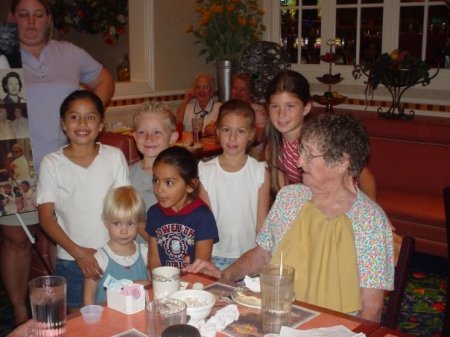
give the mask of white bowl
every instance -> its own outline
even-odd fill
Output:
[[[88,323],[94,323],[100,320],[102,314],[103,308],[104,310],[103,306],[97,305],[88,305],[81,308],[80,311],[82,315],[85,322]]]
[[[187,306],[187,314],[193,319],[198,320],[206,318],[210,313],[215,303],[216,299],[215,295],[209,292],[204,290],[189,289],[187,290],[183,290],[177,291],[173,293],[168,296],[170,298],[181,300],[185,302]]]

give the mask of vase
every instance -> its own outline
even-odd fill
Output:
[[[232,78],[236,71],[236,62],[229,60],[221,60],[216,62],[217,81],[218,87],[219,102],[225,102],[231,98],[231,84]]]

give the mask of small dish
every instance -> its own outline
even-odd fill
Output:
[[[85,322],[88,323],[94,323],[99,321],[101,317],[102,313],[104,309],[103,306],[97,305],[88,305],[81,308],[80,311],[82,315]]]
[[[180,300],[185,302],[187,306],[187,315],[196,320],[204,319],[209,315],[215,303],[216,299],[215,295],[207,291],[203,290],[191,289],[187,289],[174,292],[168,296],[170,298]]]
[[[231,298],[237,303],[246,307],[257,309],[261,308],[261,293],[254,292],[252,291],[248,288],[244,286],[242,287],[236,288],[231,294]]]

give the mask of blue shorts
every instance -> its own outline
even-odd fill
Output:
[[[224,257],[212,256],[212,261],[216,266],[216,267],[222,271],[225,269],[234,262],[238,258],[228,258]]]
[[[58,258],[57,257],[56,262],[55,275],[66,277],[67,283],[67,308],[81,308],[83,305],[83,297],[84,281],[84,277],[76,262],[72,260],[66,260]]]

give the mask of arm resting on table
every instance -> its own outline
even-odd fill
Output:
[[[235,281],[243,279],[247,275],[255,275],[259,274],[260,268],[265,264],[269,263],[271,259],[271,253],[258,245],[252,249],[248,251],[221,273],[224,279],[231,280]]]
[[[381,316],[384,300],[384,291],[385,290],[381,289],[361,288],[361,294],[362,306],[360,316],[362,318],[376,322],[380,322]]]

